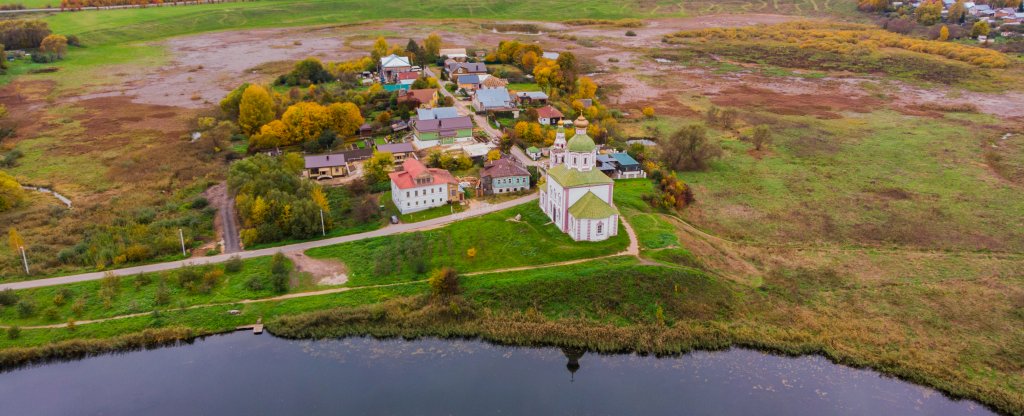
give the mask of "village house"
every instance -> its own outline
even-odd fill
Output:
[[[337,177],[345,176],[349,174],[349,168],[344,153],[334,153],[336,154],[314,155],[304,155],[304,168],[302,174],[303,177],[320,180],[323,179],[330,179]]]
[[[408,57],[400,56],[392,54],[381,58],[378,70],[382,82],[387,83],[395,83],[398,79],[398,74],[412,71],[412,65]]]
[[[480,62],[462,62],[450,59],[445,62],[444,71],[450,81],[459,84],[462,76],[478,74],[487,74],[487,69],[485,64]]]
[[[391,153],[396,164],[401,164],[407,159],[414,159],[416,158],[414,146],[410,143],[392,143],[390,144],[381,144],[376,146],[376,151],[384,153]]]
[[[477,112],[495,111],[514,111],[518,117],[517,108],[514,103],[512,98],[506,88],[486,88],[477,90],[473,97],[472,103]]]
[[[460,190],[457,180],[446,170],[426,167],[416,159],[406,159],[402,164],[402,170],[389,173],[391,181],[391,193],[393,202],[402,214],[406,214],[441,206],[452,202],[464,200],[464,195]]]
[[[492,195],[524,191],[530,189],[530,173],[516,158],[504,157],[497,160],[485,163],[480,175],[480,182],[478,186],[478,191],[484,195]]]
[[[439,56],[459,62],[465,62],[468,58],[467,52],[465,48],[443,48],[439,50]]]
[[[410,89],[410,90],[399,92],[397,102],[400,103],[411,101],[419,102],[418,108],[431,108],[437,105],[439,93],[437,89]]]
[[[449,145],[454,143],[471,141],[473,138],[473,122],[470,116],[460,116],[451,118],[416,119],[412,124],[414,137],[414,144],[417,149],[423,149],[433,147],[439,145]]]
[[[581,116],[574,122],[575,134],[570,140],[566,141],[564,127],[559,127],[553,147],[553,154],[547,174],[548,179],[541,189],[539,203],[543,212],[552,220],[553,224],[576,241],[602,241],[618,234],[619,213],[613,202],[614,181],[595,168],[597,161],[597,146],[586,132],[589,122]],[[555,150],[560,157],[554,158]]]
[[[537,109],[536,112],[537,112],[538,122],[543,125],[557,125],[563,120],[564,116],[559,110],[549,105]]]
[[[621,179],[646,178],[646,173],[641,167],[640,163],[626,153],[598,154],[598,169],[613,179]]]
[[[546,93],[538,91],[528,91],[524,92],[516,92],[516,98],[519,103],[525,106],[538,105],[543,105],[547,104],[548,100],[548,96]]]
[[[402,72],[397,75],[397,80],[399,84],[406,85],[411,85],[422,75],[418,72],[410,71],[408,72]]]
[[[542,150],[536,147],[532,146],[528,148],[527,148],[525,152],[526,153],[528,157],[535,161],[540,159],[542,155]]]

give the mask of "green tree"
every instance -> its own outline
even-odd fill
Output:
[[[282,293],[287,291],[289,287],[289,276],[290,268],[284,255],[280,251],[273,256],[271,264],[271,281],[273,289],[278,293]]]
[[[247,135],[251,135],[259,131],[262,126],[273,120],[275,115],[273,102],[269,93],[262,86],[256,85],[250,85],[243,93],[239,105],[239,110],[238,123],[242,130]]]
[[[391,152],[374,152],[373,156],[365,162],[363,167],[364,171],[364,176],[370,184],[383,182],[388,180],[388,174],[392,169],[394,165],[394,158]]]
[[[663,141],[660,146],[660,157],[665,166],[677,170],[701,170],[706,169],[709,162],[721,155],[722,151],[720,146],[708,140],[706,129],[703,125],[691,124],[682,128]]]
[[[219,104],[221,110],[228,118],[237,120],[239,116],[239,108],[243,93],[251,85],[248,83],[244,83],[228,93],[225,97]]]
[[[438,57],[442,41],[441,37],[436,33],[432,33],[423,41],[423,48],[426,54],[432,59]]]

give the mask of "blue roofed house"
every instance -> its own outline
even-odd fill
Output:
[[[506,88],[484,88],[476,91],[473,97],[473,106],[478,112],[497,111],[515,111],[517,114],[517,108],[513,99]]]
[[[639,162],[637,161],[628,154],[622,153],[599,154],[597,158],[598,164],[597,169],[614,179],[646,178],[646,173],[642,168]]]
[[[437,108],[427,109],[421,108],[417,109],[417,120],[424,120],[443,119],[460,117],[455,107],[435,107]]]

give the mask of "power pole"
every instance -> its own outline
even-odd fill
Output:
[[[323,211],[321,208],[320,213],[320,218],[322,229],[322,235],[325,236],[326,236],[325,225]]]
[[[19,246],[21,253],[26,274],[30,274],[25,248],[23,246]]]
[[[183,231],[180,227],[179,230],[179,237],[183,256],[187,257],[184,240],[183,237]]]

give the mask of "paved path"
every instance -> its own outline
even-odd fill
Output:
[[[102,279],[106,273],[122,276],[170,270],[180,268],[187,265],[200,265],[222,263],[235,256],[245,259],[271,255],[279,252],[286,253],[307,250],[313,248],[345,243],[375,237],[432,229],[458,221],[479,216],[509,208],[539,199],[539,194],[532,194],[512,200],[442,217],[414,223],[403,223],[368,232],[320,240],[299,243],[277,247],[254,250],[231,254],[222,254],[214,256],[192,258],[185,260],[144,265],[113,270],[10,283],[0,284],[0,290],[9,289],[22,289],[51,286]]]

